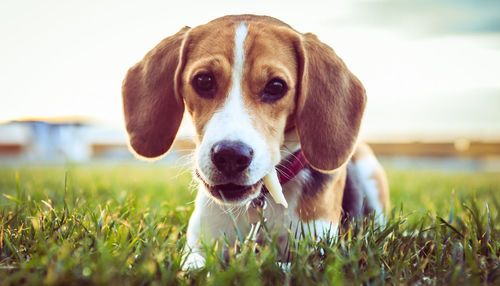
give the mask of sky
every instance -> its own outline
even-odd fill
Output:
[[[363,136],[372,140],[437,140],[463,137],[484,140],[500,140],[500,13],[500,1],[431,0],[309,1],[272,1],[268,0],[242,1],[96,1],[48,0],[44,1],[2,0],[0,6],[0,122],[22,118],[80,116],[92,118],[105,125],[123,129],[123,120],[121,100],[121,83],[128,68],[137,62],[162,39],[176,32],[185,25],[193,27],[224,15],[248,13],[269,15],[283,20],[300,32],[313,32],[324,42],[333,47],[355,75],[359,77],[367,90],[368,102],[362,129]],[[184,127],[189,133],[189,121]]]

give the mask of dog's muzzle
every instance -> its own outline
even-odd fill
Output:
[[[241,173],[248,168],[252,161],[254,151],[251,147],[239,141],[229,141],[225,140],[217,143],[213,145],[210,151],[211,160],[216,168],[220,172],[225,176],[229,178],[235,177]]]
[[[214,167],[226,183],[214,185],[209,184],[205,181],[197,170],[196,175],[202,182],[211,195],[221,201],[230,203],[244,200],[250,196],[259,192],[262,186],[261,180],[252,185],[241,185],[233,183],[240,181],[247,175],[246,172],[253,160],[254,152],[252,148],[246,144],[240,141],[234,141],[224,140],[216,143],[210,148],[210,158]]]

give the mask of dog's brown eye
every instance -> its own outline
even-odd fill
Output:
[[[262,93],[261,97],[262,101],[267,102],[274,102],[283,97],[286,93],[288,89],[288,88],[285,82],[281,79],[277,78],[274,78],[268,82],[265,87]]]
[[[216,82],[214,77],[213,74],[209,73],[199,73],[193,78],[192,83],[192,85],[196,92],[202,97],[208,98],[212,98],[214,96],[216,89]]]

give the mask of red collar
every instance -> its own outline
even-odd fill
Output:
[[[305,167],[307,163],[303,153],[300,149],[284,159],[276,168],[278,174],[278,178],[281,185],[283,185],[287,183],[291,180]]]
[[[281,185],[285,184],[294,178],[306,165],[306,160],[303,153],[301,149],[284,159],[277,167],[278,178]]]

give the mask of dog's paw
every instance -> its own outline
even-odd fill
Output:
[[[205,263],[205,258],[201,255],[197,253],[193,252],[188,254],[186,258],[182,267],[182,270],[185,271],[198,269],[204,267]]]

